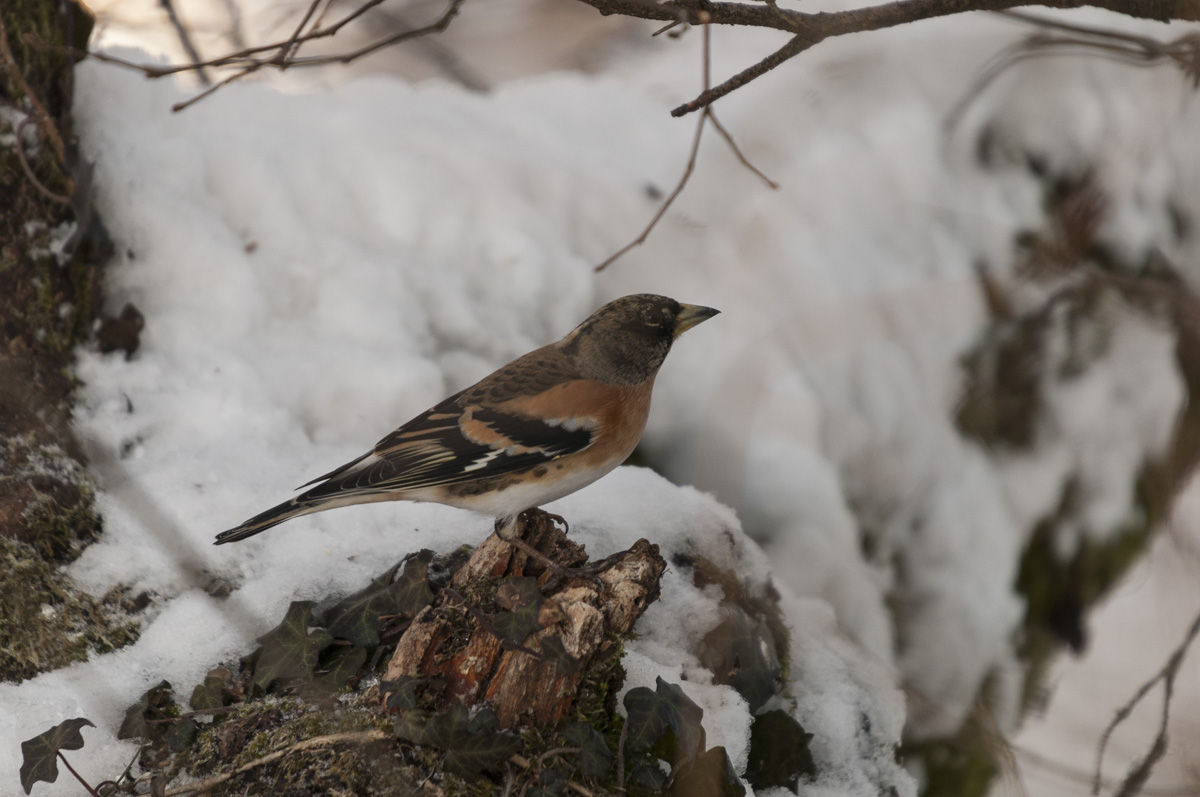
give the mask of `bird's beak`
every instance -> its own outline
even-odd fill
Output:
[[[680,311],[676,317],[674,327],[674,337],[677,337],[689,329],[718,314],[720,311],[712,308],[680,303]]]

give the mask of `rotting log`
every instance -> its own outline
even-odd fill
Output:
[[[446,685],[439,699],[444,706],[455,700],[470,706],[484,701],[495,710],[501,728],[543,726],[565,718],[589,667],[628,634],[636,620],[657,597],[665,564],[656,546],[641,538],[628,550],[610,557],[594,580],[578,576],[564,582],[545,566],[493,534],[450,579],[450,588],[441,590],[434,602],[418,614],[397,645],[383,682],[410,678],[438,678]],[[543,592],[536,618],[542,627],[518,642],[504,640],[486,617],[486,605],[495,599],[505,578],[535,576]],[[543,513],[533,513],[524,531],[525,541],[563,567],[577,568],[588,561],[583,547],[567,538]]]

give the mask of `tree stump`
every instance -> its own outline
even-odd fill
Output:
[[[428,606],[419,613],[396,646],[384,682],[416,677],[440,679],[446,686],[439,699],[443,707],[455,701],[469,705],[487,701],[495,710],[501,728],[550,725],[565,717],[589,668],[624,637],[648,605],[658,597],[660,579],[665,566],[656,546],[641,538],[628,550],[611,557],[594,581],[579,576],[555,587],[556,573],[493,534],[481,545]],[[531,512],[522,535],[530,545],[564,567],[577,568],[588,560],[583,547],[569,540],[542,511]],[[535,628],[522,639],[504,639],[500,628]],[[524,622],[500,623],[503,615],[521,615]],[[537,577],[537,588],[521,577]]]

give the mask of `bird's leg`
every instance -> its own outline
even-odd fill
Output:
[[[577,577],[589,580],[597,584],[603,592],[605,588],[604,582],[594,574],[607,568],[596,569],[592,566],[581,568],[567,567],[555,561],[524,540],[522,536],[528,519],[527,511],[514,516],[496,519],[495,534],[511,545],[542,564],[559,578],[565,580]],[[566,521],[560,517],[546,513],[549,518],[561,521],[566,527]]]

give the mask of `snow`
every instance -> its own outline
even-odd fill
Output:
[[[608,297],[649,290],[724,311],[680,340],[661,373],[644,448],[669,479],[629,466],[554,505],[596,557],[646,537],[671,553],[694,552],[734,567],[751,590],[777,586],[791,635],[790,709],[810,734],[820,776],[805,795],[915,794],[915,783],[893,760],[902,729],[917,738],[955,730],[990,677],[1001,728],[1015,728],[1019,682],[1012,640],[1024,607],[1012,590],[1019,554],[1035,521],[1055,508],[1067,480],[1082,472],[1086,491],[1077,534],[1104,538],[1124,523],[1135,473],[1165,442],[1184,395],[1169,329],[1115,300],[1103,309],[1111,340],[1079,378],[1063,377],[1052,352],[1039,383],[1048,408],[1032,450],[997,454],[960,435],[952,422],[963,379],[958,359],[980,339],[987,321],[975,268],[1009,269],[1017,233],[1043,224],[1039,183],[1007,159],[1036,150],[1054,167],[1094,161],[1116,199],[1108,232],[1133,252],[1162,237],[1167,197],[1194,210],[1189,173],[1164,166],[1189,148],[1197,117],[1170,69],[1132,71],[1110,64],[1027,63],[981,96],[954,131],[944,123],[977,68],[1015,35],[1005,22],[958,18],[828,42],[720,103],[718,112],[753,162],[782,185],[770,192],[708,133],[692,183],[646,244],[596,278],[590,268],[638,232],[657,206],[645,189],[669,190],[683,165],[694,121],[671,121],[665,111],[695,90],[699,36],[629,55],[600,77],[555,73],[505,84],[490,95],[374,74],[326,90],[289,78],[286,93],[267,82],[237,82],[179,115],[168,110],[188,89],[90,61],[79,65],[75,115],[118,255],[106,273],[110,310],[132,300],[148,320],[133,359],[80,352],[77,428],[88,447],[106,533],[69,570],[81,587],[98,594],[120,583],[155,597],[143,638],[128,648],[0,690],[0,771],[17,770],[17,743],[70,716],[95,720],[72,764],[99,780],[135,749],[113,737],[125,706],[163,677],[185,695],[214,663],[236,659],[296,601],[355,589],[410,551],[480,542],[491,521],[446,507],[403,503],[355,507],[307,517],[235,546],[211,547],[213,534],[290,495],[293,486],[356,456],[396,425],[511,358],[562,335]],[[744,766],[751,718],[744,701],[699,664],[695,643],[720,620],[717,597],[673,566],[626,651],[627,688],[677,682],[705,711],[707,738]],[[717,31],[714,72],[725,75],[757,59],[769,37],[758,31]],[[995,164],[979,164],[974,146],[985,127],[996,142]],[[37,794],[75,793],[65,777]],[[233,585],[229,598],[211,597],[216,580]],[[1080,93],[1080,81],[1116,89]],[[1073,111],[1048,115],[1069,96]],[[877,550],[863,557],[865,532]]]

